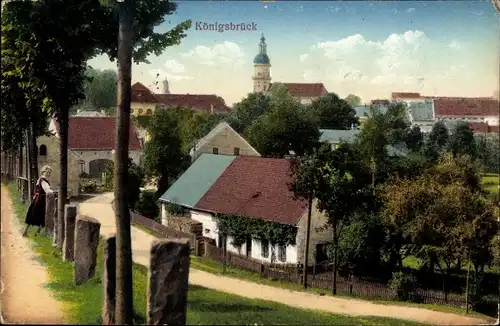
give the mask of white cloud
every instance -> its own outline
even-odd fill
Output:
[[[199,63],[205,65],[215,65],[221,63],[228,64],[232,64],[239,65],[243,63],[244,54],[242,50],[235,42],[226,41],[224,43],[217,44],[212,47],[208,47],[203,45],[199,45],[194,48],[188,52],[180,54],[185,58],[191,58],[195,60]]]
[[[411,13],[415,11],[415,8],[409,8],[405,11],[408,13]]]
[[[363,35],[359,34],[348,36],[342,39],[321,42],[311,46],[309,53],[303,54],[300,58],[304,63],[304,69],[309,80],[330,80],[338,84],[346,82],[368,85],[376,85],[393,87],[403,85],[411,85],[415,89],[421,88],[436,75],[444,74],[451,64],[451,60],[455,58],[453,49],[445,43],[439,43],[428,38],[423,31],[410,30],[400,34],[392,34],[383,40],[367,40]]]
[[[149,71],[149,72],[157,82],[165,79],[171,81],[190,80],[193,79],[192,77],[185,75],[185,65],[173,59],[171,59],[166,61],[164,65],[164,69],[153,69]]]
[[[303,54],[299,56],[301,57],[298,59],[302,62],[306,61],[309,55],[307,54]]]
[[[167,60],[164,65],[167,71],[173,74],[183,74],[185,71],[185,66],[182,64],[173,59],[169,60]]]

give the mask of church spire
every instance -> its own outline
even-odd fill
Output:
[[[265,41],[264,33],[262,33],[262,34],[259,45],[260,49],[259,53],[262,54],[267,54],[267,45]]]

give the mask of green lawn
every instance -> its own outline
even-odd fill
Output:
[[[234,324],[246,325],[251,324],[300,324],[333,325],[372,325],[376,324],[393,325],[423,325],[418,323],[388,318],[366,317],[353,317],[299,309],[272,302],[244,298],[239,296],[215,291],[202,287],[190,285],[188,295],[188,323],[209,325]],[[63,304],[67,318],[66,322],[73,324],[99,324],[103,297],[101,278],[103,265],[102,246],[99,248],[96,276],[85,285],[75,286],[73,282],[73,267],[71,263],[63,262],[60,254],[52,245],[52,240],[42,235],[34,236],[34,229],[29,234],[29,238],[34,249],[40,256],[40,261],[46,266],[50,280],[47,286]],[[135,324],[142,324],[146,322],[146,308],[147,270],[144,266],[133,264]],[[13,199],[15,211],[21,222],[25,214],[27,207],[17,200],[16,185],[10,184],[8,187]],[[192,263],[195,268],[200,268],[198,259],[193,259]]]
[[[498,193],[499,178],[499,174],[484,174],[481,178],[486,190],[491,193]]]

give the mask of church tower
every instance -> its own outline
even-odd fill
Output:
[[[253,63],[254,63],[253,88],[253,92],[266,92],[269,90],[271,83],[270,66],[271,68],[270,60],[267,54],[267,46],[264,35],[262,34],[259,45],[259,53],[255,57]]]

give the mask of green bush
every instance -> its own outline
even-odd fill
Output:
[[[129,205],[130,208],[134,208],[135,205],[139,199],[141,192],[139,188],[143,186],[145,179],[145,174],[143,170],[140,166],[133,163],[131,158],[129,158],[129,168],[128,173],[127,186]],[[111,166],[105,171],[103,180],[104,188],[109,191],[112,191],[114,186],[114,166]]]
[[[160,211],[154,191],[147,191],[147,190],[140,193],[139,199],[135,205],[134,210],[138,213],[144,216],[152,219],[158,221],[159,219],[159,211]]]
[[[403,301],[410,301],[412,293],[417,286],[416,278],[413,275],[402,272],[394,272],[391,279],[389,283],[389,288],[391,292],[391,295],[394,300]]]
[[[81,180],[81,192],[86,193],[97,193],[99,188],[97,183],[96,180],[92,179]]]

